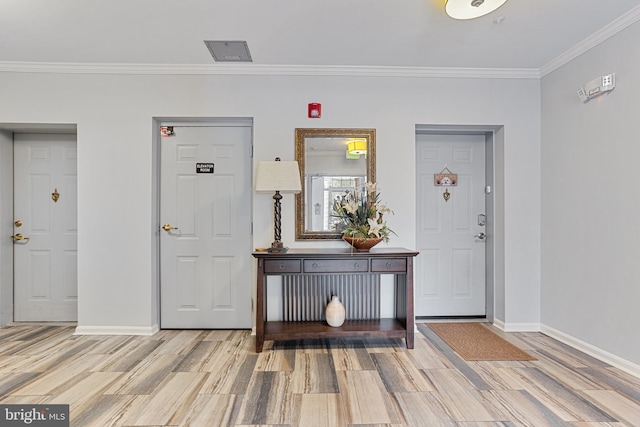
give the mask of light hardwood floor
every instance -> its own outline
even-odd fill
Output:
[[[407,350],[402,339],[345,339],[266,342],[263,353],[254,353],[254,339],[248,331],[164,330],[151,337],[113,336],[73,336],[73,326],[15,325],[0,330],[0,403],[57,404],[70,404],[71,426],[307,426],[452,426],[463,427],[524,426],[623,427],[640,426],[640,380],[622,372],[539,333],[498,333],[539,360],[523,362],[465,362],[425,326],[419,323],[414,350]]]

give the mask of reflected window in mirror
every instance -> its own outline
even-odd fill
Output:
[[[334,201],[346,191],[361,191],[367,181],[375,182],[375,129],[296,129],[296,159],[300,166],[303,190],[300,194],[296,195],[296,240],[319,239],[341,239],[341,234],[334,229],[332,214]]]
[[[364,188],[366,180],[366,172],[356,176],[308,176],[310,181],[307,185],[308,196],[307,199],[309,202],[305,214],[305,223],[311,231],[334,231],[333,223],[334,221],[332,214],[333,208],[335,201],[340,199],[346,192],[357,192]]]

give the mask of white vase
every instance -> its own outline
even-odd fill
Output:
[[[341,326],[344,322],[345,318],[345,309],[343,305],[337,296],[332,296],[331,301],[327,305],[325,312],[326,321],[329,325],[333,327],[337,327]]]

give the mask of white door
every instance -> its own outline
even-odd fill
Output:
[[[174,126],[172,136],[161,138],[161,203],[160,211],[161,303],[161,328],[236,329],[251,327],[252,276],[253,266],[251,252],[251,154],[252,128],[248,126]]]
[[[76,135],[14,134],[14,321],[77,321],[77,174]]]
[[[485,135],[426,135],[418,134],[416,138],[417,148],[417,248],[420,252],[416,260],[415,299],[415,316],[482,316],[486,315],[485,240],[486,227],[485,204]],[[435,186],[434,176],[446,168],[457,177],[457,186]],[[448,202],[444,197],[448,192]]]

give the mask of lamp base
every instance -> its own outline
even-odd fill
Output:
[[[268,250],[268,252],[273,253],[283,253],[287,252],[288,248],[283,246],[283,243],[279,240],[273,241],[271,246]]]

